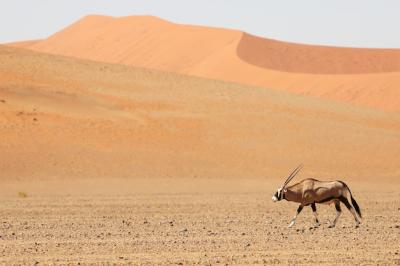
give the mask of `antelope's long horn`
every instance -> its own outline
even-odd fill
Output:
[[[301,163],[297,168],[293,170],[293,171],[289,176],[284,183],[282,187],[283,188],[295,177],[302,168],[303,166]]]

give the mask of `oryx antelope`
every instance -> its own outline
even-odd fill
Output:
[[[356,222],[356,227],[358,227],[360,223],[361,213],[360,209],[349,188],[343,181],[321,181],[314,179],[305,179],[289,187],[288,184],[296,175],[301,169],[303,165],[300,165],[291,173],[284,183],[282,187],[278,189],[272,198],[274,202],[284,199],[288,201],[296,202],[300,204],[294,217],[289,224],[289,228],[295,224],[297,217],[302,210],[304,206],[311,206],[315,219],[315,227],[319,227],[320,223],[317,214],[316,203],[325,204],[330,204],[334,202],[337,213],[335,218],[329,227],[331,228],[335,226],[341,213],[341,208],[340,203],[343,203],[352,214]]]

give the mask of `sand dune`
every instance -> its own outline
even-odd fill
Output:
[[[29,48],[35,44],[40,42],[43,40],[29,40],[27,41],[15,42],[11,43],[7,43],[6,45],[11,47],[20,48]]]
[[[119,19],[105,16],[88,16],[69,27],[38,43],[31,45],[31,49],[44,52],[113,63],[124,64],[177,72],[182,72],[194,66],[218,50],[232,42],[238,42],[242,33],[228,30],[188,26],[173,24],[155,17],[149,16],[125,17]]]
[[[244,61],[253,65],[269,69],[287,72],[317,74],[356,74],[394,72],[400,71],[400,49],[383,49],[349,48],[296,44],[261,38],[244,33],[237,47],[237,55]]]
[[[135,68],[48,55],[22,49],[1,47],[0,52],[0,120],[2,125],[0,150],[1,179],[104,177],[176,177],[261,178],[279,176],[300,162],[313,166],[304,173],[327,176],[343,176],[356,179],[382,178],[397,179],[399,174],[398,165],[400,138],[400,119],[397,114],[374,111],[273,90]]]
[[[388,111],[400,111],[400,92],[398,88],[400,81],[400,49],[364,49],[329,47],[295,44],[260,38],[239,31],[175,24],[150,16],[139,16],[116,18],[101,16],[88,16],[46,39],[23,47],[38,51],[99,61],[129,65],[241,83],[251,85],[291,91],[296,93],[331,99]]]

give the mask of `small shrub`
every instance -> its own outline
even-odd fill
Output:
[[[18,192],[18,197],[23,198],[24,198],[28,197],[27,193],[23,192]]]

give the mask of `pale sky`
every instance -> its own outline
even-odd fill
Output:
[[[246,0],[122,0],[0,0],[0,43],[24,40],[45,38],[65,27],[84,16],[90,14],[99,14],[115,16],[141,15],[145,14],[157,16],[173,22],[218,27],[238,29],[255,35],[292,42],[340,46],[395,48],[400,48],[400,0]]]

